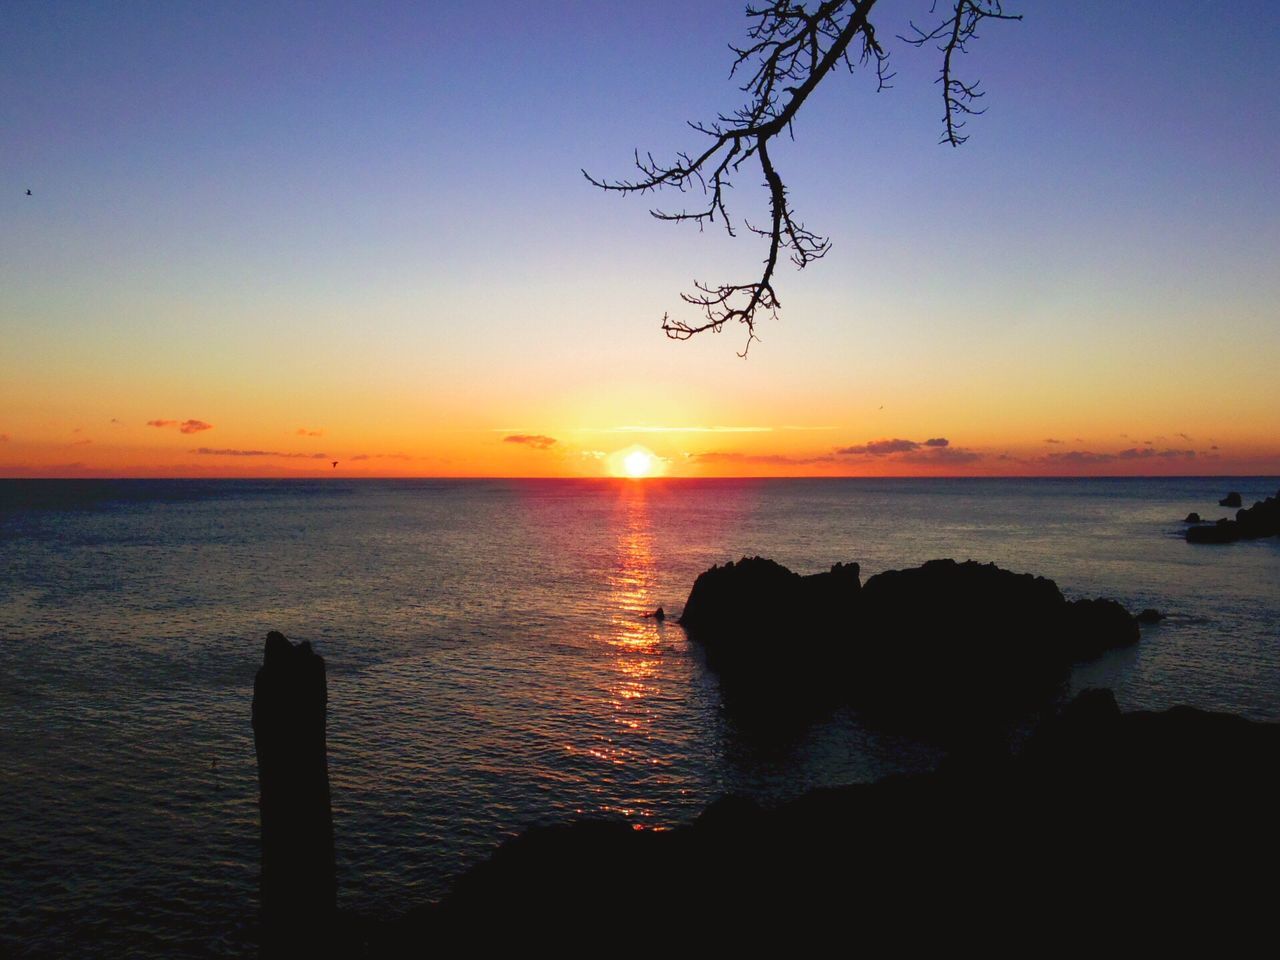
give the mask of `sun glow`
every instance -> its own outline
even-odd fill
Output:
[[[627,476],[634,478],[646,477],[652,475],[654,464],[654,457],[647,451],[640,448],[627,454],[623,460],[623,468]]]

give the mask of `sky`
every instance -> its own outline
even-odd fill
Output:
[[[7,3],[0,60],[0,476],[574,476],[646,472],[676,476],[1280,474],[1280,3],[1006,1],[1023,22],[985,24],[962,65],[987,93],[960,149],[941,145],[940,54],[896,41],[909,19],[928,21],[929,0],[880,0],[876,22],[897,76],[883,93],[866,70],[827,77],[772,153],[800,219],[832,240],[832,252],[803,271],[779,269],[780,319],[763,321],[746,359],[741,328],[675,343],[660,331],[663,314],[693,319],[678,297],[694,281],[754,280],[765,251],[759,239],[655,221],[646,211],[677,198],[606,195],[582,176],[627,177],[637,148],[663,158],[700,145],[687,124],[742,105],[726,44],[742,40],[748,23],[734,0],[415,3]],[[765,208],[758,174],[744,173],[730,195],[732,215],[758,222]]]

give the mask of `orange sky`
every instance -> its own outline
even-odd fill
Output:
[[[658,328],[693,280],[745,282],[759,276],[760,238],[656,222],[646,208],[681,199],[620,197],[591,188],[580,171],[625,177],[637,146],[664,154],[695,145],[685,121],[730,110],[742,97],[717,51],[745,30],[740,4],[620,4],[585,27],[577,7],[507,5],[498,31],[480,6],[456,5],[298,15],[269,4],[229,9],[195,29],[188,10],[32,6],[1,39],[0,190],[0,476],[590,476],[617,470],[618,452],[642,445],[669,476],[1280,474],[1280,56],[1280,4],[1229,4],[1214,12],[1216,43],[1204,44],[1201,23],[1149,4],[1044,4],[976,44],[969,64],[989,94],[963,148],[940,147],[935,57],[895,51],[893,89],[878,95],[862,74],[825,80],[774,155],[798,216],[833,240],[830,254],[804,271],[782,266],[775,280],[783,306],[743,361],[741,329],[673,343]],[[768,215],[749,176],[732,194],[736,221]]]

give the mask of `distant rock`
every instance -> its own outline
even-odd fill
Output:
[[[709,665],[731,684],[753,686],[762,697],[837,697],[896,712],[975,714],[1012,701],[1033,701],[1065,674],[1070,664],[1139,640],[1138,622],[1120,605],[1110,600],[1067,601],[1053,581],[971,561],[935,560],[915,568],[885,572],[859,584],[857,564],[837,565],[828,573],[803,578],[774,561],[756,557],[710,569],[697,578],[681,621],[692,639],[705,647]]]
[[[1256,503],[1250,508],[1237,511],[1236,520],[1222,519],[1216,523],[1187,527],[1186,538],[1189,543],[1216,544],[1229,543],[1244,539],[1257,539],[1280,535],[1280,491],[1275,496]]]
[[[1146,608],[1138,614],[1136,618],[1139,623],[1144,624],[1155,624],[1166,618],[1166,616],[1153,608]]]
[[[1242,506],[1242,498],[1240,493],[1236,492],[1229,492],[1226,496],[1217,503],[1221,506],[1238,508]]]
[[[1183,522],[1186,523],[1198,523],[1202,522],[1201,516],[1196,512],[1190,512]]]

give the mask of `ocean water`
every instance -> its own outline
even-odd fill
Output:
[[[241,956],[254,954],[258,859],[255,763],[249,718],[253,679],[268,629],[311,641],[328,662],[330,755],[341,906],[384,917],[441,894],[451,879],[520,827],[583,815],[621,816],[653,829],[685,822],[724,791],[773,802],[803,790],[932,766],[939,746],[878,727],[843,709],[797,731],[743,723],[722,705],[718,684],[678,625],[641,616],[659,605],[677,615],[697,573],[714,563],[761,553],[804,573],[858,560],[865,576],[937,557],[971,558],[1054,578],[1069,596],[1113,596],[1135,611],[1151,605],[1169,615],[1133,648],[1076,668],[1067,687],[1112,686],[1124,708],[1162,708],[1179,702],[1280,721],[1280,539],[1219,547],[1186,545],[1179,519],[1192,509],[1216,518],[1218,497],[1235,488],[1250,502],[1277,491],[1277,479],[1098,480],[366,481],[0,481],[0,954],[21,955]]]

